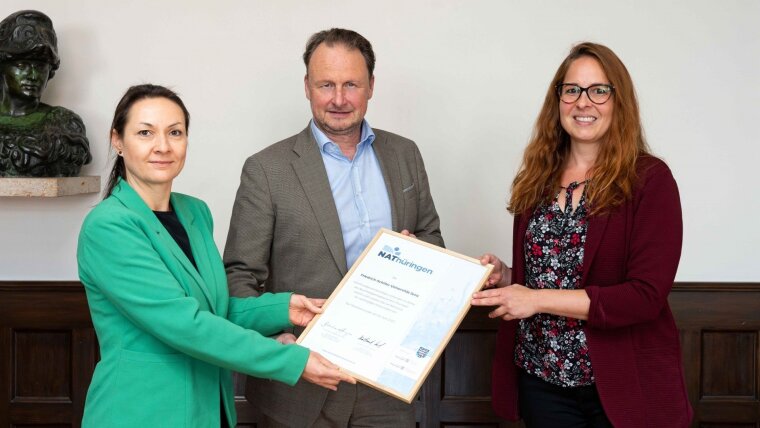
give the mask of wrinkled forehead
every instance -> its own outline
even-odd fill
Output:
[[[363,54],[359,49],[340,42],[335,42],[331,44],[324,42],[319,45],[315,49],[309,60],[309,64],[307,70],[307,74],[328,74],[341,73],[361,74],[365,77],[369,77],[369,71]]]

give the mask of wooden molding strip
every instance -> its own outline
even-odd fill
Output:
[[[744,292],[760,292],[760,282],[676,282],[673,287],[673,291],[678,292],[682,292],[686,291],[691,292]]]
[[[673,292],[760,292],[760,282],[676,282],[673,287]],[[43,291],[74,291],[82,289],[82,284],[78,281],[4,281],[0,280],[0,291],[16,291],[20,288],[24,288],[28,290]]]

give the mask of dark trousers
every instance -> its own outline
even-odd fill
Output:
[[[225,410],[223,404],[220,399],[220,427],[223,428],[229,428],[230,425],[226,416]]]
[[[520,412],[527,428],[614,428],[607,418],[602,407],[595,385],[576,387],[563,387],[551,384],[537,377],[520,370],[519,387]]]

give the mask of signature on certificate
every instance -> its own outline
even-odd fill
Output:
[[[340,338],[344,338],[349,337],[354,335],[349,331],[347,327],[338,326],[333,324],[329,322],[325,322],[323,326],[326,332],[332,335]]]
[[[381,347],[385,345],[386,343],[368,336],[362,335],[360,335],[359,340],[360,341],[373,345],[377,347]]]

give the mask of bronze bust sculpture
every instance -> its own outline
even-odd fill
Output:
[[[76,176],[83,165],[92,160],[83,122],[77,114],[65,108],[41,103],[40,99],[49,79],[53,77],[60,63],[57,51],[57,39],[50,18],[38,11],[26,10],[12,14],[0,22],[0,151],[0,177],[49,177]]]

